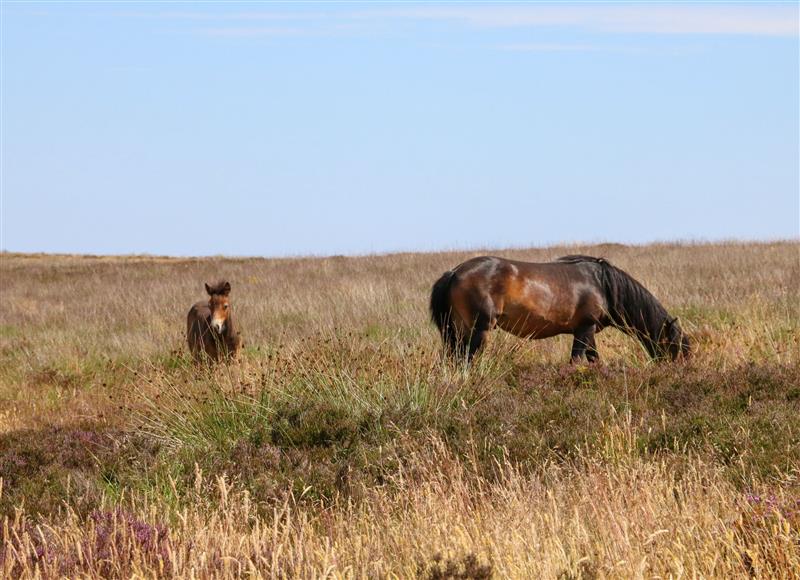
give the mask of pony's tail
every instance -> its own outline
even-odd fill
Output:
[[[430,311],[432,320],[436,325],[446,346],[452,351],[456,350],[457,342],[456,329],[451,316],[450,289],[455,275],[455,271],[447,271],[435,282],[432,288],[430,302]]]

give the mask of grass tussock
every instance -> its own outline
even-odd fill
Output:
[[[529,343],[497,333],[471,368],[444,360],[426,309],[428,288],[441,272],[469,256],[463,253],[290,260],[199,260],[3,255],[0,261],[4,307],[0,319],[0,577],[255,576],[259,577],[582,578],[637,577],[797,577],[800,555],[800,247],[788,242],[767,244],[610,246],[504,252],[511,257],[539,261],[578,251],[606,256],[645,283],[696,339],[697,356],[681,364],[652,364],[634,341],[610,330],[598,335],[601,364],[569,366],[567,337]],[[223,277],[233,282],[232,302],[246,341],[241,363],[200,368],[191,364],[184,346],[185,311],[203,294],[202,282]]]

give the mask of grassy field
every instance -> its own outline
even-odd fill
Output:
[[[478,252],[300,259],[190,259],[2,254],[0,258],[0,577],[158,576],[420,578],[800,578],[800,243],[778,243],[568,247],[492,252],[536,262],[578,252],[604,256],[646,284],[696,341],[696,357],[685,363],[650,363],[637,343],[612,329],[598,335],[599,365],[568,365],[570,337],[528,342],[497,332],[471,369],[442,359],[439,339],[426,313],[430,286],[442,272]],[[192,303],[203,298],[203,282],[230,279],[232,304],[246,343],[239,365],[194,368],[185,347],[185,315]]]

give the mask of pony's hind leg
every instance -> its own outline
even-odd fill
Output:
[[[474,323],[471,331],[467,356],[469,362],[484,344],[489,332],[496,325],[496,319],[494,305],[490,299],[486,299],[482,305],[477,310]]]
[[[494,304],[490,296],[476,289],[455,289],[453,296],[452,318],[456,335],[454,352],[458,358],[466,356],[469,363],[483,345],[489,331],[494,325],[496,321]]]
[[[479,313],[470,336],[468,355],[468,360],[472,360],[474,356],[479,350],[484,343],[489,331],[491,327],[491,320],[489,316],[484,313]]]
[[[452,315],[448,315],[448,318],[444,327],[441,333],[446,352],[450,355],[457,357],[462,355],[464,350],[463,343],[464,343],[463,334],[456,323],[451,320]]]
[[[470,346],[472,342],[472,331],[464,324],[458,324],[446,338],[449,353],[457,359],[462,359],[469,356]]]
[[[481,308],[473,313],[472,320],[467,322],[460,316],[451,337],[450,352],[460,359],[465,357],[469,363],[484,344],[489,331],[493,325],[493,318],[488,309]]]
[[[596,348],[595,335],[596,329],[595,324],[580,326],[573,333],[574,337],[571,354],[571,363],[579,362],[585,355],[589,362],[595,362],[599,357]]]

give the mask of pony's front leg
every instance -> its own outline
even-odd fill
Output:
[[[586,351],[586,355],[588,362],[592,363],[596,362],[599,358],[599,354],[596,347],[596,329],[594,326],[593,329],[589,336]]]
[[[579,362],[585,356],[589,362],[595,362],[599,357],[596,347],[595,336],[596,328],[594,324],[579,327],[573,332],[574,337],[571,354],[571,363]]]

